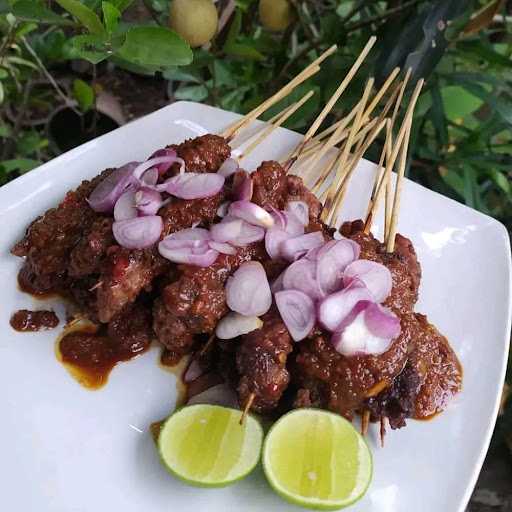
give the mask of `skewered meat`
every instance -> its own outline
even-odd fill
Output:
[[[228,311],[226,303],[224,286],[228,278],[244,261],[265,259],[266,255],[263,243],[258,243],[238,248],[236,255],[220,255],[214,264],[206,268],[200,268],[190,265],[178,265],[178,279],[163,289],[162,300],[155,303],[154,318],[154,328],[159,340],[166,348],[177,356],[181,356],[191,351],[194,345],[195,335],[213,332],[218,322]]]
[[[255,411],[262,412],[268,412],[274,409],[277,405],[290,380],[290,376],[286,366],[287,357],[292,352],[292,340],[277,310],[272,309],[262,317],[263,324],[261,328],[241,337],[237,351],[236,362],[238,371],[241,376],[237,389],[239,396],[240,403],[245,404],[253,392],[255,397],[252,406]]]
[[[195,138],[189,139],[178,145],[170,145],[169,148],[175,149],[179,157],[184,160],[187,171],[192,172],[216,172],[224,162],[231,154],[231,149],[227,140],[220,136],[212,134],[207,134]],[[175,173],[179,171],[174,170]]]
[[[251,175],[253,183],[253,194],[252,201],[262,207],[267,207],[271,206],[278,209],[283,209],[286,203],[287,191],[287,178],[285,169],[277,162],[273,161],[264,161]]]

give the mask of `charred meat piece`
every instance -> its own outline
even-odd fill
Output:
[[[213,332],[218,322],[228,311],[226,303],[224,286],[229,276],[245,261],[264,259],[266,255],[263,244],[259,243],[239,248],[235,255],[220,255],[214,264],[206,268],[201,268],[190,265],[178,265],[178,276],[176,281],[166,286],[162,293],[162,301],[155,305],[155,319],[154,328],[160,342],[170,351],[180,355],[184,355],[192,350],[195,340],[194,336],[198,334],[208,334]]]
[[[100,266],[106,255],[107,249],[115,243],[112,230],[113,219],[105,217],[98,217],[85,232],[70,254],[69,276],[73,278],[79,278],[94,273],[99,272]]]
[[[99,215],[89,207],[86,199],[98,184],[112,172],[109,168],[91,181],[85,181],[74,191],[68,192],[58,207],[49,210],[42,216],[36,219],[28,228],[24,238],[13,247],[11,252],[15,255],[21,257],[26,256],[34,273],[38,276],[56,274],[63,274],[67,269],[71,251],[76,245],[84,232]]]
[[[231,149],[227,140],[220,136],[212,134],[206,134],[186,141],[178,145],[174,145],[168,146],[177,152],[178,156],[185,161],[186,170],[190,172],[216,172],[231,154]],[[178,172],[179,167],[173,169],[174,174]]]
[[[408,348],[414,335],[414,321],[401,321],[402,330],[400,336],[394,340],[390,348],[384,354],[377,356],[360,356],[346,357],[340,354],[335,350],[330,341],[330,334],[318,331],[300,344],[299,351],[295,358],[294,364],[296,369],[295,376],[298,389],[308,389],[317,397],[324,407],[352,419],[355,410],[359,409],[376,386],[388,387],[396,376],[402,371],[406,362]]]
[[[406,419],[414,416],[415,404],[416,399],[420,382],[420,379],[411,364],[406,364],[405,368],[394,380],[391,386],[374,397],[369,398],[364,405],[364,409],[369,410],[371,415],[370,417],[371,421],[377,421],[382,417],[387,417],[392,430],[401,428],[406,426]]]
[[[287,359],[292,350],[292,340],[277,310],[272,309],[262,317],[263,324],[261,328],[241,337],[237,350],[236,361],[238,371],[240,378],[237,389],[242,407],[253,392],[255,397],[251,408],[258,412],[268,412],[274,409],[277,405],[290,380],[290,375],[286,367]]]
[[[273,161],[264,161],[251,175],[253,183],[253,194],[252,201],[262,207],[266,207],[271,206],[278,209],[283,209],[286,203],[287,191],[287,177],[285,169],[277,162]]]
[[[169,262],[158,255],[155,251],[150,249],[142,250],[131,250],[118,246],[114,246],[110,248],[99,279],[100,284],[97,289],[97,309],[100,322],[105,323],[109,322],[114,316],[122,311],[124,307],[133,302],[143,289],[149,289],[154,278],[164,272],[169,267]]]
[[[216,217],[218,208],[224,199],[224,194],[222,191],[215,195],[207,198],[188,200],[178,199],[174,199],[168,204],[160,209],[158,213],[162,218],[164,223],[164,227],[162,237],[166,236],[170,234],[190,227],[194,224],[200,224],[207,227]]]
[[[65,268],[60,272],[50,274],[38,275],[35,273],[30,263],[26,261],[18,273],[18,284],[21,290],[32,295],[39,296],[45,295],[51,293],[57,293],[61,292],[65,285]]]

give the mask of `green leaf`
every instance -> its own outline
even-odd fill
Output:
[[[21,24],[17,30],[16,31],[16,37],[21,38],[32,32],[38,28],[38,27],[37,23],[31,22],[28,22]]]
[[[133,1],[134,0],[110,0],[110,3],[119,10],[118,11],[122,13]]]
[[[481,107],[484,102],[479,98],[475,96],[462,87],[458,86],[446,86],[441,91],[441,95],[446,115],[449,120],[454,121],[465,118],[468,115],[474,112]]]
[[[451,169],[446,169],[440,173],[443,180],[447,185],[451,188],[462,198],[464,198],[465,189],[464,184],[464,180],[460,177],[458,173]]]
[[[0,104],[2,104],[5,98],[5,91],[3,83],[0,82]]]
[[[508,195],[512,194],[512,186],[510,182],[507,178],[503,173],[496,170],[494,170],[490,172],[493,179],[493,180],[496,184],[504,193]]]
[[[163,27],[149,26],[143,27],[133,27],[127,32],[124,44],[117,50],[116,54],[126,60],[142,66],[146,66],[164,69],[170,66],[186,65],[191,63],[193,55],[189,45],[176,33],[169,29]]]
[[[105,35],[105,30],[100,19],[96,13],[78,0],[55,0],[58,4],[76,18],[91,34],[100,35]]]
[[[177,100],[184,100],[200,102],[208,97],[208,89],[203,85],[194,85],[192,86],[182,86],[173,94]]]
[[[93,64],[97,64],[107,58],[109,54],[105,46],[105,40],[103,37],[94,35],[80,35],[70,38],[65,44],[63,48],[63,52],[66,58],[71,59],[85,59]]]
[[[74,25],[73,21],[55,13],[43,5],[33,0],[20,0],[13,5],[11,10],[14,15],[19,18],[30,21],[36,21],[42,23],[56,25]]]
[[[240,33],[242,24],[242,13],[238,8],[235,12],[226,38],[223,50],[226,51],[226,47],[229,47],[229,45],[236,43],[236,40]]]
[[[73,94],[75,98],[78,102],[81,110],[85,112],[90,109],[93,105],[95,100],[95,96],[93,88],[87,83],[80,79],[75,79],[73,82]]]
[[[110,34],[115,31],[118,25],[119,20],[121,16],[121,12],[111,3],[107,1],[102,1],[102,7],[103,17],[106,30]]]
[[[17,170],[23,173],[27,172],[31,170],[40,164],[39,160],[21,158],[15,159],[7,160],[0,162],[0,169],[5,173],[9,173]]]
[[[0,123],[0,137],[5,138],[9,137],[11,134],[12,133],[11,126],[5,123],[1,122]],[[1,87],[1,83],[0,85]]]
[[[237,84],[237,77],[234,72],[231,66],[226,61],[222,60],[216,60],[213,64],[213,72],[214,82],[216,87],[221,87],[225,86],[230,87],[235,87]]]
[[[27,132],[18,137],[16,146],[19,153],[24,155],[28,155],[36,151],[47,147],[49,142],[47,138],[42,138],[37,132],[33,131],[34,132]]]
[[[199,72],[191,67],[185,67],[179,68],[175,66],[166,69],[163,73],[163,77],[168,80],[186,82],[201,83],[202,80]]]

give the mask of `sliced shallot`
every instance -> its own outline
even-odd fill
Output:
[[[274,227],[267,230],[265,234],[265,246],[267,254],[273,259],[281,259],[281,245],[283,241],[287,240],[292,236],[282,229],[278,227]]]
[[[159,176],[159,173],[157,168],[156,167],[148,170],[141,176],[140,182],[141,182],[143,186],[153,187],[157,184]]]
[[[272,295],[265,271],[260,262],[250,261],[242,264],[234,274],[228,280],[226,286],[226,302],[230,309],[246,316],[261,316],[269,310],[272,302]]]
[[[286,208],[286,212],[293,215],[300,221],[303,226],[307,226],[309,223],[309,207],[306,202],[297,200],[298,201],[288,201]]]
[[[135,205],[140,214],[145,215],[155,215],[161,207],[163,202],[161,194],[157,191],[147,187],[142,187],[134,194]]]
[[[268,212],[256,204],[246,200],[241,200],[231,203],[229,209],[229,215],[244,220],[248,223],[266,228],[271,228],[274,224],[274,220]]]
[[[307,294],[311,299],[316,300],[324,297],[325,295],[320,288],[316,278],[317,270],[317,265],[315,262],[302,258],[289,265],[287,269],[284,272],[282,284],[284,290],[293,289],[299,290]]]
[[[352,280],[357,278],[364,283],[372,295],[375,302],[381,303],[390,295],[392,288],[392,277],[388,268],[380,263],[368,260],[361,259],[355,261],[346,267],[343,280],[346,287]]]
[[[214,196],[222,190],[224,183],[224,177],[218,174],[212,173],[199,173],[187,172],[168,179],[164,184],[156,186],[160,189],[164,190],[170,194],[183,199],[196,199]]]
[[[359,257],[360,249],[359,245],[349,239],[337,241],[331,241],[324,245],[319,251],[316,256],[317,262],[317,273],[316,278],[318,282],[320,289],[327,295],[340,289],[343,284],[343,272],[347,266]]]
[[[204,372],[199,363],[197,359],[193,358],[188,365],[183,375],[183,380],[185,383],[189,383],[195,380],[202,375]]]
[[[232,339],[248,333],[260,328],[264,324],[258,316],[246,316],[232,311],[223,317],[217,325],[215,333],[218,339]]]
[[[324,239],[323,234],[319,231],[291,238],[282,242],[280,246],[281,256],[289,261],[293,261],[306,254],[309,250],[324,244]]]
[[[114,222],[112,226],[113,234],[117,242],[122,246],[131,249],[143,249],[151,246],[159,240],[163,227],[163,222],[161,216],[150,216],[140,217],[124,220]]]
[[[167,240],[210,240],[211,236],[209,230],[202,228],[195,227],[191,228],[188,228],[175,232],[171,234],[166,237]]]
[[[229,159],[226,159],[217,172],[219,174],[225,178],[226,178],[237,172],[239,168],[238,161],[232,158],[227,158]]]
[[[290,334],[295,341],[299,341],[307,337],[313,328],[316,320],[315,311],[315,307],[312,299],[307,295],[301,291],[297,290],[283,290],[275,294],[275,298],[276,304],[282,319],[286,326]]]
[[[237,200],[251,201],[253,192],[253,183],[252,179],[249,174],[245,171],[240,171],[235,174],[233,182],[233,197]]]
[[[358,304],[355,317],[346,325],[340,331],[333,334],[331,341],[338,352],[347,357],[358,356],[378,355],[382,354],[388,350],[392,342],[400,333],[400,321],[391,311],[381,307],[377,304],[367,301],[363,301]]]
[[[172,149],[168,148],[164,148],[156,151],[150,156],[149,160],[160,157],[166,157],[170,159],[169,161],[160,163],[155,166],[155,167],[159,174],[163,174],[175,163],[180,163],[180,172],[184,172],[185,168],[185,164],[184,160],[178,157],[176,151]]]
[[[228,210],[231,203],[230,201],[226,201],[222,203],[219,206],[216,213],[218,217],[223,218],[227,216],[228,214]]]
[[[200,267],[207,267],[214,263],[218,257],[219,253],[211,248],[207,240],[182,240],[165,237],[159,244],[158,249],[160,254],[165,258],[176,263],[180,263],[192,265]]]
[[[373,297],[362,281],[355,279],[347,287],[340,291],[332,294],[327,297],[319,304],[318,311],[318,318],[321,325],[332,332],[339,330],[341,325],[357,304],[361,301],[374,301]]]
[[[213,240],[208,241],[210,247],[220,253],[228,255],[233,255],[237,253],[236,248],[229,244],[224,242],[217,242]]]
[[[114,208],[114,212],[113,212],[115,221],[120,221],[134,218],[138,216],[138,214],[135,202],[135,192],[132,190],[128,190],[122,194],[116,202]]]
[[[252,225],[240,219],[229,216],[227,216],[219,223],[212,225],[210,229],[211,236],[215,241],[222,242],[228,242],[236,246],[245,246],[261,240],[265,237],[265,230],[261,227]]]
[[[112,211],[116,202],[119,198],[129,187],[133,186],[133,171],[140,164],[137,162],[131,162],[115,170],[106,178],[99,183],[89,196],[88,202],[92,209],[98,212],[107,213]]]
[[[204,404],[217,405],[237,409],[238,407],[238,400],[235,392],[232,387],[224,383],[225,384],[219,384],[209,388],[197,394],[188,400],[187,405]]]
[[[140,180],[147,170],[153,168],[153,167],[157,168],[162,165],[170,167],[176,160],[176,156],[158,156],[160,157],[151,158],[148,160],[137,165],[137,166],[133,171],[133,176],[134,180]],[[173,151],[174,155],[177,154]]]

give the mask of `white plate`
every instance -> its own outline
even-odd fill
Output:
[[[176,399],[175,376],[156,365],[159,353],[156,348],[130,362],[116,366],[105,389],[91,393],[78,385],[55,359],[54,342],[58,332],[27,334],[13,332],[8,325],[10,314],[20,308],[39,308],[45,305],[18,291],[15,277],[21,261],[9,254],[9,248],[21,236],[30,221],[60,200],[66,191],[105,168],[145,158],[155,149],[194,135],[190,130],[174,122],[180,119],[196,121],[214,133],[236,119],[234,114],[202,105],[181,101],[68,152],[0,189],[0,276],[1,284],[0,387],[1,391],[0,434],[0,502],[2,510],[26,512],[171,511],[253,511],[298,510],[282,502],[269,488],[260,470],[234,486],[219,490],[193,489],[171,478],[160,465],[148,430],[149,424],[172,411]],[[510,326],[510,249],[506,230],[497,221],[410,182],[405,183],[399,231],[413,240],[424,271],[417,310],[426,314],[450,340],[464,367],[464,389],[444,414],[428,422],[410,421],[406,429],[388,433],[384,450],[378,446],[376,430],[371,431],[370,440],[375,461],[374,479],[365,498],[353,507],[352,511],[407,512],[463,512],[484,459],[494,425],[506,366]],[[365,209],[373,166],[366,162],[355,176],[342,214],[347,220],[360,217]],[[253,168],[260,160],[282,157],[298,140],[297,134],[281,129],[252,154],[246,168]]]

